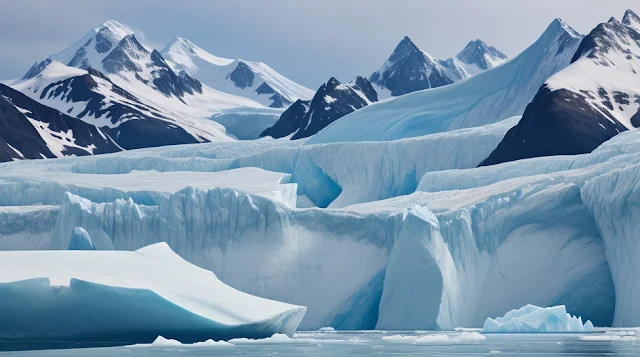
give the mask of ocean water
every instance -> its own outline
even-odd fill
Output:
[[[303,332],[296,333],[291,340],[285,336],[262,340],[233,340],[228,343],[207,343],[192,345],[185,345],[172,341],[153,344],[120,347],[1,352],[0,356],[83,357],[127,356],[136,357],[156,356],[160,357],[205,356],[413,356],[533,356],[640,356],[640,330],[628,329],[610,329],[588,334],[491,334],[483,335],[470,331],[442,332],[418,332],[362,331],[338,332],[333,331]]]

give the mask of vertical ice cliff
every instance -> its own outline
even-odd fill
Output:
[[[377,329],[452,329],[456,327],[481,327],[486,317],[501,315],[511,309],[531,303],[542,306],[566,305],[570,312],[592,320],[598,326],[610,326],[613,313],[615,295],[601,237],[593,217],[581,200],[579,188],[573,184],[540,182],[500,194],[495,194],[480,202],[435,214],[424,208],[415,209],[409,213],[389,260],[386,272]]]
[[[640,213],[640,164],[634,163],[627,166],[614,169],[586,183],[581,192],[584,200],[593,213],[604,240],[606,251],[606,256],[610,266],[615,288],[615,312],[613,326],[630,327],[640,325],[640,307],[637,302],[640,291],[640,281],[638,277],[640,270],[640,241],[637,236],[640,231],[640,224],[637,217]]]
[[[359,291],[369,284],[384,267],[402,221],[402,212],[384,210],[374,213],[365,213],[311,209],[296,210],[271,200],[225,188],[203,191],[187,188],[174,194],[164,196],[156,206],[137,205],[132,199],[103,203],[95,203],[70,193],[65,196],[51,240],[53,249],[67,249],[73,227],[83,227],[91,237],[97,249],[107,249],[110,243],[116,250],[134,250],[146,245],[166,241],[174,251],[192,263],[213,271],[222,281],[244,292],[271,299],[308,306],[308,310],[300,328],[318,328]],[[368,317],[363,313],[361,320],[351,319],[353,326],[362,329]],[[376,301],[362,301],[371,309],[377,308]]]

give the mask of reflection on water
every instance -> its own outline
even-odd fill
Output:
[[[488,356],[492,355],[509,356],[640,356],[640,332],[636,338],[636,330],[604,330],[597,333],[588,335],[572,334],[549,334],[545,335],[523,334],[490,334],[482,336],[463,332],[393,332],[389,331],[313,332],[299,332],[291,339],[283,338],[256,341],[236,340],[229,344],[174,345],[167,343],[160,345],[60,350],[50,350],[1,352],[0,356],[85,357],[119,356],[124,355],[135,357],[154,356],[164,357],[175,356],[262,356],[270,355],[287,356],[407,356]],[[42,348],[47,346],[23,346],[14,343],[12,348]],[[9,347],[5,343],[4,350]]]

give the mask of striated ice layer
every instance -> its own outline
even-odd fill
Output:
[[[357,203],[374,201],[414,192],[424,174],[432,171],[475,167],[490,153],[519,118],[512,118],[499,123],[478,128],[464,129],[417,138],[391,142],[345,143],[305,146],[286,140],[263,140],[248,142],[220,143],[147,149],[85,158],[67,158],[50,162],[9,163],[0,165],[0,204],[19,205],[38,203],[58,204],[66,191],[100,202],[131,198],[137,203],[156,205],[162,192],[174,192],[188,185],[205,190],[218,186],[231,187],[240,191],[277,199],[294,206],[296,202],[306,202],[305,206],[338,208]]]
[[[590,332],[595,329],[590,320],[583,324],[582,318],[568,314],[564,305],[544,308],[533,305],[527,305],[519,309],[510,311],[502,317],[493,318],[487,318],[483,327],[483,332],[488,333],[563,333]]]
[[[58,251],[0,252],[0,293],[3,303],[0,307],[0,341],[73,341],[80,344],[84,341],[118,341],[126,344],[151,342],[159,335],[191,342],[208,339],[220,340],[240,337],[263,338],[279,333],[291,336],[297,328],[305,313],[306,308],[252,296],[232,288],[221,282],[213,273],[190,264],[177,255],[163,242],[131,252],[99,251]]]
[[[381,285],[371,284],[385,267],[393,242],[402,223],[403,213],[399,210],[381,210],[365,213],[312,209],[292,209],[279,202],[225,188],[203,191],[192,188],[187,188],[171,195],[163,196],[157,205],[139,205],[131,199],[112,202],[96,203],[75,195],[67,194],[61,206],[58,220],[51,234],[51,249],[67,249],[74,227],[84,227],[97,249],[133,250],[158,242],[167,242],[175,252],[192,263],[212,271],[224,282],[247,293],[271,299],[307,306],[308,310],[301,327],[305,329],[326,326],[352,326],[359,329],[375,327],[377,312],[376,298],[381,292]],[[354,300],[361,310],[350,310],[348,315],[340,314]],[[367,294],[357,295],[366,290]]]
[[[544,306],[565,305],[571,313],[587,317],[601,326],[611,324],[614,308],[615,293],[603,242],[596,223],[587,206],[582,202],[579,188],[571,183],[542,181],[511,187],[507,185],[490,189],[426,195],[415,194],[402,199],[422,203],[409,211],[407,215],[387,265],[376,328],[389,330],[406,328],[451,330],[457,327],[481,327],[486,317],[504,314],[511,309],[531,303]]]

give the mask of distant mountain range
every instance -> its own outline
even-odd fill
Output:
[[[336,121],[308,140],[306,144],[336,142],[394,140],[495,123],[508,118],[522,115],[542,84],[551,76],[569,65],[583,37],[560,19],[555,19],[539,38],[519,55],[501,65],[488,69],[462,81],[439,87],[410,93],[367,106]]]
[[[620,21],[613,18],[597,27],[585,38],[560,19],[554,20],[536,42],[511,60],[495,48],[479,40],[471,41],[454,57],[445,60],[437,59],[419,48],[407,36],[402,39],[380,69],[367,78],[359,76],[346,84],[332,77],[314,92],[283,76],[264,63],[217,57],[186,39],[177,38],[161,50],[147,48],[129,28],[115,21],[109,21],[89,32],[69,47],[36,63],[18,80],[0,83],[0,160],[50,158],[71,155],[87,155],[157,146],[267,137],[296,139],[309,138],[306,144],[352,141],[393,140],[491,124],[515,116],[523,116],[481,166],[539,156],[587,153],[620,132],[640,127],[640,91],[636,85],[640,63],[640,17],[629,9]]]
[[[258,133],[273,123],[287,106],[298,99],[310,99],[314,93],[279,74],[264,63],[222,59],[208,53],[185,39],[177,39],[161,51],[146,48],[138,39],[133,31],[116,21],[108,21],[89,32],[69,47],[33,65],[21,79],[7,83],[14,89],[54,111],[79,120],[93,127],[99,132],[108,134],[115,145],[99,152],[211,141],[231,141],[235,138],[227,134],[224,126],[210,119],[234,110],[252,111],[257,118],[266,117],[266,122]],[[53,150],[54,156],[66,155],[70,150]],[[271,112],[268,107],[281,108]],[[48,153],[42,153],[47,157],[53,157]]]
[[[408,37],[404,37],[380,70],[373,73],[368,80],[359,76],[351,83],[339,86],[340,82],[333,78],[321,86],[312,100],[295,102],[272,127],[264,131],[261,135],[277,138],[290,136],[292,140],[308,137],[315,134],[340,118],[378,100],[402,95],[416,91],[448,85],[499,65],[507,60],[506,56],[493,47],[488,46],[480,40],[471,41],[456,57],[445,60],[438,60],[418,48]],[[331,100],[329,104],[323,100],[334,87],[343,89],[338,96],[330,96]],[[369,93],[363,97],[362,93]]]

